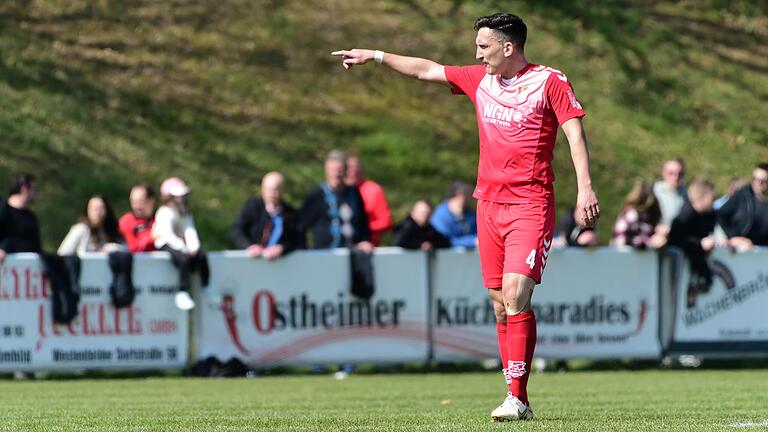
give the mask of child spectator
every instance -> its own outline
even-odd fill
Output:
[[[155,247],[159,250],[170,252],[173,264],[179,269],[179,291],[175,297],[175,304],[179,309],[186,310],[194,308],[195,304],[189,293],[190,287],[190,276],[193,271],[198,271],[203,288],[208,285],[209,272],[206,254],[200,248],[200,241],[191,213],[188,208],[188,196],[190,189],[183,180],[176,177],[172,177],[163,181],[160,191],[163,204],[157,211],[152,229],[152,234],[155,241]]]

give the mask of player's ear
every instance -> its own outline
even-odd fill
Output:
[[[516,48],[514,44],[508,41],[503,44],[503,48],[504,56],[507,57],[511,57],[513,53],[514,53]]]

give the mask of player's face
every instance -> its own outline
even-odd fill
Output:
[[[493,30],[484,27],[478,30],[476,38],[476,58],[484,64],[488,74],[498,74],[500,69],[503,64],[506,57],[504,54],[504,46],[496,37]]]

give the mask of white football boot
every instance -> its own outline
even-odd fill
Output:
[[[509,393],[500,406],[493,410],[491,414],[492,421],[498,422],[520,420],[532,420],[534,417],[533,412],[529,406],[523,403],[516,397],[510,394]]]

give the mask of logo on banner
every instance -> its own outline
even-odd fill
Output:
[[[591,296],[587,303],[545,303],[532,305],[539,324],[552,326],[552,333],[549,338],[550,342],[554,344],[592,344],[597,343],[604,344],[625,343],[629,338],[641,334],[647,322],[648,303],[645,299],[641,299],[636,307],[632,307],[628,302],[615,303],[608,301],[601,295]],[[584,326],[585,330],[595,325],[601,325],[603,330],[590,330],[578,333],[574,336],[567,334],[558,334],[557,329],[566,326]],[[635,322],[634,326],[626,329]]]
[[[232,294],[224,296],[221,306],[221,310],[230,338],[237,349],[247,356],[254,350],[248,348],[241,337],[241,330],[246,330],[238,327],[238,323],[249,322],[251,329],[262,335],[269,335],[276,331],[289,330],[374,327],[398,327],[407,302],[403,299],[368,301],[359,300],[349,297],[345,292],[338,292],[337,301],[314,301],[307,292],[291,297],[279,302],[273,292],[268,290],[260,290],[253,295],[250,304],[250,321],[237,320],[235,298]]]
[[[737,307],[741,304],[747,302],[755,296],[764,292],[768,292],[768,274],[759,271],[755,278],[742,284],[738,284],[730,268],[723,262],[716,260],[712,260],[708,263],[712,276],[708,281],[691,271],[685,293],[682,285],[678,285],[677,289],[683,302],[688,300],[688,307],[683,316],[683,322],[688,327],[697,326]],[[719,280],[725,290],[711,289],[721,285],[714,282]]]

